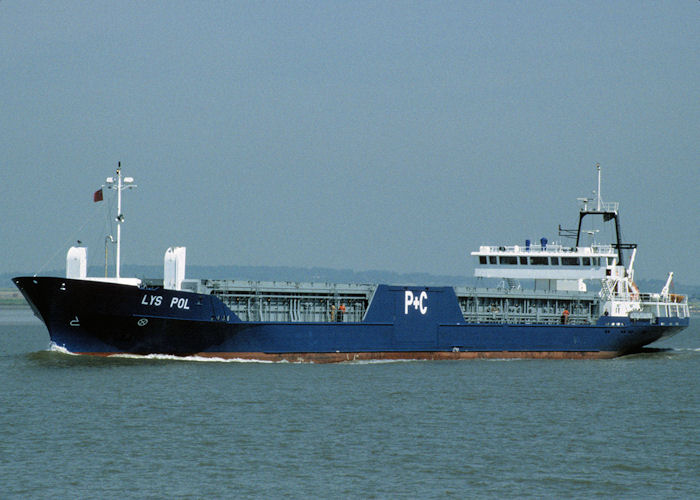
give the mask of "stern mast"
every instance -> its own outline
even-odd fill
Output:
[[[606,203],[602,201],[601,192],[601,169],[600,164],[596,164],[598,179],[598,188],[596,194],[597,197],[595,209],[589,209],[588,206],[589,199],[585,198],[578,199],[585,204],[579,213],[579,219],[578,228],[576,231],[576,242],[575,246],[578,247],[581,242],[582,230],[582,223],[585,216],[590,215],[595,215],[602,216],[603,222],[614,221],[615,229],[615,241],[612,245],[617,249],[618,257],[618,265],[624,266],[624,261],[623,250],[628,250],[636,248],[636,244],[621,243],[621,235],[619,218],[618,203],[614,202]]]

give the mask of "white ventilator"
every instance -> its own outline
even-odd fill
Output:
[[[70,247],[66,259],[66,278],[73,279],[85,279],[87,275],[87,247]]]
[[[186,247],[171,247],[167,249],[164,258],[164,288],[172,290],[181,290],[182,281],[185,279]]]

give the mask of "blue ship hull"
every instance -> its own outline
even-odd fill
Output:
[[[353,323],[319,322],[243,322],[216,296],[156,288],[152,289],[95,281],[45,277],[23,277],[13,279],[36,313],[44,322],[54,343],[74,353],[104,355],[121,353],[144,354],[196,355],[208,357],[327,362],[360,359],[453,359],[482,357],[505,358],[606,358],[634,352],[655,341],[688,327],[688,318],[675,318],[663,324],[645,320],[634,321],[624,317],[602,316],[595,325],[561,325],[466,323],[460,309],[453,289],[448,287],[405,287],[382,285],[378,286],[364,319]],[[428,291],[430,306],[421,310],[407,307],[403,298],[406,289],[415,289],[417,297],[421,291]]]

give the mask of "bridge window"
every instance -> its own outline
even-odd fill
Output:
[[[511,265],[517,265],[517,257],[513,256],[501,256],[500,259],[500,264]]]
[[[530,264],[533,265],[548,265],[548,258],[546,257],[530,257]]]
[[[487,259],[486,256],[479,256],[479,264],[484,265],[487,263]]]
[[[559,264],[559,258],[557,257],[552,257],[551,260],[551,265],[555,265],[558,266]]]
[[[596,266],[600,266],[600,258],[593,258],[593,265]]]
[[[521,265],[527,265],[527,257],[520,256],[519,259]]]
[[[577,266],[579,265],[579,261],[578,257],[562,257],[562,265]]]
[[[497,257],[495,256],[489,256],[489,264],[497,264]]]
[[[590,266],[591,264],[591,259],[588,257],[583,257],[582,260],[582,265],[585,266]]]

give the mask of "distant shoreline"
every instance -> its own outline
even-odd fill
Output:
[[[29,307],[22,294],[18,290],[8,289],[0,289],[0,307],[4,308],[17,307]]]
[[[17,302],[13,301],[12,302],[8,301],[0,301],[0,309],[4,310],[25,309],[30,309],[29,305],[24,299],[20,299]]]

